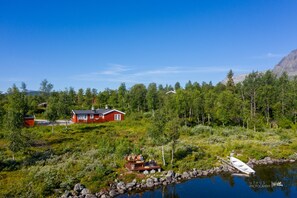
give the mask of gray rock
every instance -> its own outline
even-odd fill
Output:
[[[142,173],[146,175],[150,173],[146,170]]]
[[[89,189],[85,188],[81,191],[82,196],[83,195],[91,194],[91,191]]]
[[[190,176],[188,172],[184,172],[181,177],[184,179],[188,179]]]
[[[142,184],[141,187],[142,188],[147,188],[147,185],[146,184]]]
[[[73,191],[74,190],[76,192],[81,192],[85,187],[85,186],[79,183],[75,184]]]
[[[173,170],[169,170],[166,175],[168,177],[174,177],[175,174]]]
[[[172,181],[172,177],[168,176],[166,176],[166,181],[167,183],[171,183]]]
[[[95,194],[97,197],[101,197],[104,193],[105,192],[101,191]]]
[[[126,186],[126,188],[131,188],[135,186],[135,183],[131,182],[132,183],[127,183]]]
[[[119,189],[118,192],[120,194],[124,194],[125,192],[125,190],[121,189]]]
[[[92,194],[87,194],[87,196],[86,194],[84,198],[96,198],[98,197]]]
[[[156,172],[154,169],[149,172],[152,174],[156,173]]]
[[[149,188],[152,188],[154,185],[154,181],[152,180],[154,179],[148,178],[146,182],[146,186]]]
[[[66,198],[72,195],[71,194],[67,189],[65,192],[61,197],[62,198]]]
[[[117,185],[117,189],[121,189],[125,190],[126,188],[126,186],[124,182],[119,182]]]
[[[114,196],[118,195],[117,191],[115,190],[111,190],[109,193],[109,195],[112,197],[116,197]]]
[[[192,174],[195,178],[196,177],[198,173],[196,169],[194,170],[193,170]]]

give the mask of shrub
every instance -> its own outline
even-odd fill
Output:
[[[191,133],[194,135],[205,134],[209,134],[209,135],[213,134],[213,130],[210,126],[198,125],[196,126],[191,129]]]
[[[180,129],[180,133],[183,135],[190,135],[190,136],[194,134],[191,132],[191,128],[187,126],[182,126]]]

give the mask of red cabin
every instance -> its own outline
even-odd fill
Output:
[[[95,110],[72,110],[72,122],[77,123],[98,123],[112,121],[119,121],[124,120],[124,117],[125,113],[115,109],[97,109]]]
[[[33,127],[35,123],[34,118],[34,116],[25,116],[24,119],[24,125],[27,127]]]

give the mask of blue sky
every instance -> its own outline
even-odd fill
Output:
[[[247,73],[253,70],[261,71],[273,68],[284,55],[297,48],[297,0],[211,0],[197,1],[124,0],[70,1],[40,0],[32,1],[0,0],[0,91],[4,92],[14,83],[19,86],[22,81],[26,83],[29,90],[39,90],[40,82],[45,78],[54,85],[54,90],[61,90],[72,85],[75,89],[91,87],[102,91],[106,88],[116,88],[124,81],[129,88],[136,83],[144,83],[173,84],[178,80],[182,85],[189,80],[200,82],[204,81],[216,83],[224,79],[230,68],[237,74]]]

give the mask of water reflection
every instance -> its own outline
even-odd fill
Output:
[[[242,177],[227,175],[215,176],[208,178],[199,178],[190,180],[180,184],[164,186],[154,190],[136,194],[124,195],[119,197],[134,197],[153,198],[157,197],[172,198],[195,197],[232,197],[236,196],[243,197],[293,197],[297,197],[297,163],[289,165],[275,166],[255,167],[256,175],[251,177]]]

